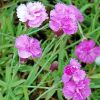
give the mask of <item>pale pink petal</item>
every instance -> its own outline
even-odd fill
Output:
[[[100,56],[100,46],[96,46],[93,51],[95,53],[96,57]]]
[[[49,24],[50,28],[54,31],[56,32],[59,31],[60,27],[60,24],[58,22],[54,21],[50,21]]]
[[[64,85],[63,90],[62,91],[65,97],[65,98],[70,99],[73,97],[75,90],[76,85],[75,85],[74,81],[70,81],[65,84]]]
[[[70,12],[71,13],[75,14],[76,18],[79,22],[83,22],[84,20],[84,16],[83,16],[81,11],[75,6],[73,5],[69,5],[68,8],[71,9]]]
[[[84,79],[86,75],[85,71],[81,70],[77,70],[73,75],[73,79],[75,82],[79,82],[79,81]]]
[[[31,53],[27,51],[22,50],[18,50],[19,57],[22,58],[29,58],[31,55]]]
[[[62,82],[66,83],[67,82],[71,79],[71,76],[66,74],[65,72],[62,76]]]
[[[74,58],[73,57],[70,61],[70,65],[74,67],[75,68],[76,68],[80,69],[81,65],[78,61],[79,60],[77,60]]]
[[[16,48],[21,49],[26,49],[26,46],[28,49],[29,45],[29,37],[26,35],[24,34],[16,38],[15,45]]]

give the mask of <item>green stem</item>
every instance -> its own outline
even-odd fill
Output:
[[[81,25],[78,23],[78,27],[80,32],[82,36],[82,39],[86,39],[86,38],[83,33]]]

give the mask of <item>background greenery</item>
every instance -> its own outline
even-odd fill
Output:
[[[88,38],[94,39],[98,46],[99,44],[100,46],[100,0],[38,0],[40,1],[45,5],[47,9],[49,14],[50,10],[53,9],[54,5],[58,2],[62,2],[67,4],[71,4],[72,3],[78,7],[82,12],[84,16],[85,20],[80,26],[79,31],[75,34],[71,36],[65,35],[60,36],[62,37],[55,37],[53,31],[49,28],[47,20],[40,28],[33,29],[31,28],[27,29],[27,28],[23,23],[19,22],[16,16],[16,7],[21,3],[25,3],[29,1],[35,1],[33,0],[1,0],[0,3],[0,100],[53,100],[64,100],[64,98],[62,92],[62,86],[61,79],[64,66],[69,63],[70,58],[75,57],[74,50],[75,50],[75,46],[82,40],[82,35],[79,33],[83,33]],[[29,59],[26,64],[20,64],[17,52],[17,50],[14,46],[16,37],[24,33],[30,35],[28,36],[34,37],[40,40],[43,51],[43,56],[39,59]],[[91,85],[92,93],[88,100],[100,100],[100,66],[97,66],[95,63],[88,65],[81,63],[82,64],[82,68],[87,72],[88,77],[92,78],[91,79]],[[51,63],[55,62],[53,61],[58,61],[58,70],[51,72],[50,69]]]

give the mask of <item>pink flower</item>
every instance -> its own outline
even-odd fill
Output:
[[[70,80],[74,80],[75,82],[79,82],[79,81],[84,79],[86,75],[85,72],[85,71],[78,69],[72,68],[74,67],[67,67],[69,66],[65,67],[64,72],[64,74],[62,76],[62,81],[65,83],[69,81]]]
[[[65,83],[69,81],[71,79],[77,82],[84,79],[86,75],[85,72],[86,71],[80,70],[80,68],[81,66],[75,58],[73,58],[70,60],[70,64],[65,67],[64,70],[62,77],[62,81]]]
[[[17,9],[17,15],[20,21],[25,22],[26,22],[29,27],[35,28],[40,26],[43,22],[44,21],[49,18],[48,17],[48,16],[46,12],[45,6],[42,4],[40,3],[42,2],[33,2],[35,3],[30,2],[26,4],[27,5],[23,4],[19,5]]]
[[[19,57],[25,59],[30,57],[35,58],[36,57],[40,57],[42,54],[42,50],[40,46],[40,43],[37,39],[29,37],[28,36],[24,34],[25,35],[22,35],[17,38],[16,37],[15,47],[18,48],[18,53]]]
[[[95,46],[95,42],[92,40],[83,40],[76,48],[75,53],[76,55],[82,62],[90,64],[94,62],[96,58],[96,57],[100,55],[100,46]]]
[[[52,30],[56,32],[60,30],[63,30],[63,32],[69,35],[73,34],[77,32],[78,28],[77,22],[79,21],[82,22],[84,20],[81,11],[80,13],[80,9],[79,11],[75,6],[71,5],[66,5],[62,3],[59,3],[55,5],[55,9],[51,10],[50,15],[50,20],[49,25]]]
[[[63,89],[63,93],[65,97],[65,98],[69,99],[78,100],[86,100],[87,97],[90,96],[91,92],[91,90],[89,86],[90,83],[88,78],[84,78],[86,79],[80,81],[77,83],[72,80],[71,80],[65,84],[64,85]]]

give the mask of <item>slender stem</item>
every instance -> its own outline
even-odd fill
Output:
[[[39,86],[40,87],[34,86],[28,86],[28,88],[38,88],[45,89],[49,89],[51,87],[47,87]]]
[[[82,36],[82,39],[86,39],[86,38],[83,33],[81,25],[78,23],[78,27],[80,32]]]
[[[42,27],[32,31],[26,35],[30,35],[39,31],[45,29],[47,29],[49,25],[47,24],[43,26]]]

